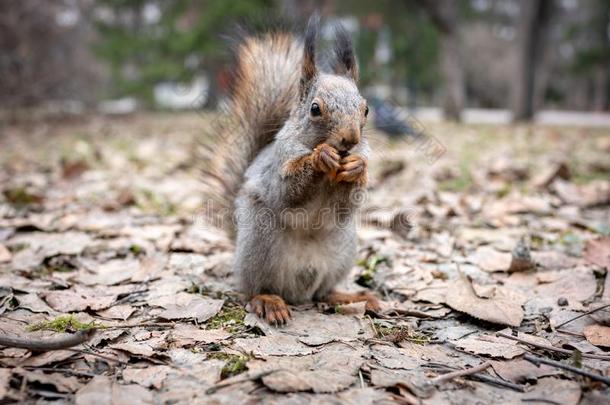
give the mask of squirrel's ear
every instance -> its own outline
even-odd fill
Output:
[[[302,74],[300,86],[300,91],[301,97],[306,96],[317,73],[317,70],[315,58],[315,51],[319,28],[319,24],[320,18],[317,12],[310,17],[308,22],[304,40],[304,49],[302,67]]]
[[[356,82],[358,82],[359,76],[359,71],[351,39],[348,32],[346,30],[340,23],[335,26],[335,35],[334,58],[333,69],[336,74],[348,76]]]

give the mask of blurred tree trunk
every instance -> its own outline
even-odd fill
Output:
[[[446,119],[458,121],[461,119],[461,113],[464,107],[465,101],[465,78],[458,27],[457,16],[457,2],[453,0],[418,0],[418,4],[423,8],[438,31],[440,35],[440,64],[441,74],[444,80],[443,99],[443,111]]]
[[[596,15],[593,20],[596,41],[599,45],[599,59],[598,66],[594,67],[593,80],[593,108],[597,111],[604,111],[610,108],[610,33],[609,29],[610,25],[610,3],[606,0],[597,0],[594,4],[593,11]]]
[[[514,81],[512,100],[513,121],[530,120],[534,114],[534,100],[536,73],[540,59],[543,53],[545,38],[549,24],[553,0],[520,0],[520,19],[518,25],[518,61]]]

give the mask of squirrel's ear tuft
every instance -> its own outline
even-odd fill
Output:
[[[335,26],[335,40],[333,69],[336,74],[345,75],[357,82],[359,77],[359,71],[351,39],[348,32],[346,30],[340,23]]]
[[[307,94],[317,73],[315,49],[318,35],[320,19],[319,15],[316,11],[309,19],[305,33],[304,44],[304,48],[301,83],[300,90],[302,98]]]

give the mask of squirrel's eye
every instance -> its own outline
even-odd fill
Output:
[[[367,106],[366,105],[364,113],[365,117],[367,117],[369,113],[369,107]]]
[[[310,111],[312,116],[316,117],[321,115],[321,111],[320,107],[318,103],[314,102],[315,103],[312,103]]]

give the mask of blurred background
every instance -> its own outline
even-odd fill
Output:
[[[557,111],[606,112],[610,109],[610,0],[382,0],[373,2],[366,0],[50,0],[1,0],[0,5],[0,109],[12,111],[26,107],[76,114],[93,111],[109,114],[127,114],[140,110],[195,110],[216,108],[226,95],[230,84],[230,62],[224,37],[234,34],[235,24],[263,25],[270,19],[291,21],[298,28],[314,10],[319,9],[324,18],[323,35],[338,20],[352,33],[360,60],[363,92],[368,97],[410,109],[423,117],[500,123],[533,119],[546,113],[550,120],[563,116]],[[603,114],[588,114],[582,120],[606,122]]]

